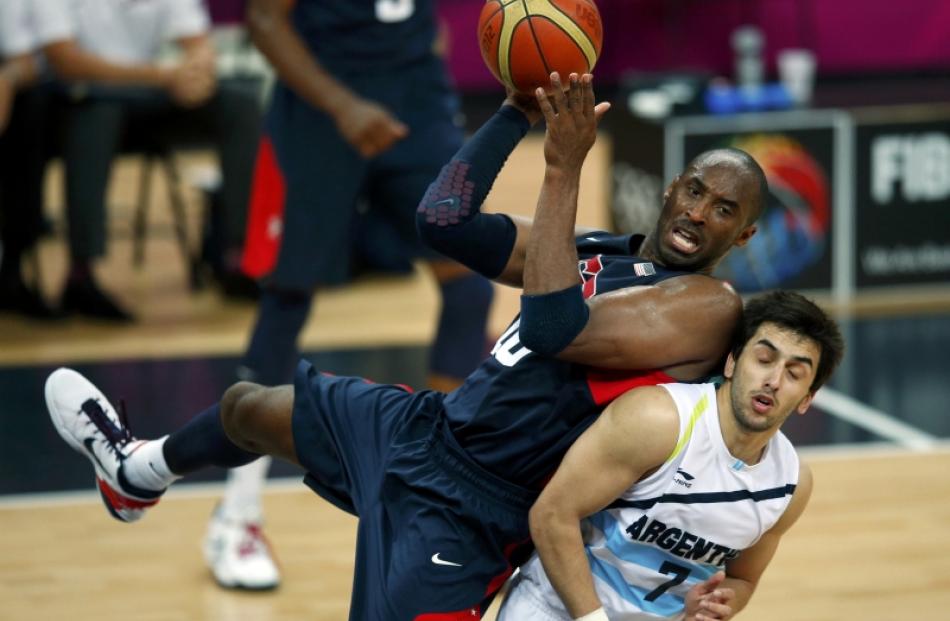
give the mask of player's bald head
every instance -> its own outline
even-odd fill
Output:
[[[766,205],[768,194],[768,183],[764,172],[756,160],[748,153],[740,149],[728,147],[714,149],[703,152],[696,156],[687,167],[685,172],[698,171],[707,168],[725,166],[735,170],[736,181],[742,184],[749,184],[750,194],[752,198],[748,222],[755,222],[763,211]]]

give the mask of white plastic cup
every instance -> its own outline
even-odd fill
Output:
[[[777,62],[780,81],[784,85],[795,104],[802,106],[807,105],[811,102],[816,66],[816,58],[813,52],[806,49],[791,48],[779,51],[777,55]]]

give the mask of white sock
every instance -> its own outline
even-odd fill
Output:
[[[230,470],[220,508],[221,514],[227,518],[259,522],[262,518],[261,496],[271,461],[270,457],[264,456],[244,466]]]
[[[147,490],[161,491],[182,477],[171,472],[165,460],[163,453],[163,447],[168,435],[159,439],[145,442],[131,453],[124,461],[122,468],[124,474],[129,483]]]

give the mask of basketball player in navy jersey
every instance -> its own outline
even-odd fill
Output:
[[[523,287],[522,312],[496,344],[491,356],[454,392],[408,392],[404,388],[321,374],[305,361],[298,365],[294,385],[272,388],[241,382],[227,390],[221,401],[171,435],[154,441],[136,441],[100,391],[73,370],[59,369],[47,380],[46,399],[55,425],[66,441],[93,461],[106,507],[118,520],[137,520],[175,479],[208,465],[236,467],[267,453],[304,466],[307,484],[325,499],[360,518],[350,619],[468,619],[480,616],[530,546],[527,511],[573,441],[591,424],[608,402],[635,385],[701,378],[722,363],[742,302],[733,289],[707,275],[732,246],[744,244],[752,235],[767,192],[764,174],[752,158],[738,150],[716,150],[699,155],[669,186],[656,228],[645,235],[573,234],[580,170],[607,104],[595,105],[590,75],[572,76],[565,94],[559,76],[552,74],[552,96],[537,92],[538,105],[512,96],[454,157],[429,188],[416,213],[420,232],[430,245],[487,277]],[[478,211],[509,153],[542,114],[547,121],[545,177],[533,223]]]
[[[435,51],[437,28],[433,0],[249,0],[247,20],[252,40],[276,70],[278,78],[266,116],[266,134],[276,156],[277,171],[263,171],[280,177],[285,189],[282,235],[275,268],[265,275],[258,314],[238,376],[266,386],[290,383],[298,356],[296,342],[309,313],[315,288],[347,282],[355,246],[373,254],[366,262],[392,268],[414,256],[423,258],[440,285],[441,313],[430,355],[428,385],[446,392],[458,386],[483,358],[486,347],[486,323],[493,290],[488,280],[424,246],[416,235],[414,213],[429,183],[463,143],[458,101],[441,58]],[[263,588],[277,586],[277,568],[259,537],[261,516],[260,497],[268,462],[263,460],[231,474],[223,500],[211,521],[205,548],[206,557],[219,584],[230,587]],[[371,208],[356,226],[358,200]]]

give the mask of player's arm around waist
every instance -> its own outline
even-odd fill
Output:
[[[811,496],[813,481],[811,470],[806,464],[801,463],[798,484],[790,502],[782,516],[771,529],[764,534],[756,544],[745,550],[735,559],[726,564],[726,577],[721,586],[734,589],[735,596],[730,605],[736,614],[742,610],[748,603],[758,583],[772,559],[782,537],[801,516]]]
[[[580,617],[600,607],[581,536],[580,521],[607,506],[632,485],[664,463],[675,446],[679,430],[679,421],[673,400],[665,389],[652,386],[630,391],[613,402],[598,419],[571,447],[557,471],[532,508],[529,517],[532,536],[546,573],[573,617]]]
[[[690,379],[709,372],[725,355],[735,326],[742,313],[742,300],[728,284],[705,275],[694,274],[668,279],[656,285],[624,288],[588,298],[589,318],[584,328],[557,357],[564,360],[606,368],[627,369],[667,369],[686,366],[699,373],[685,373],[683,379]]]

